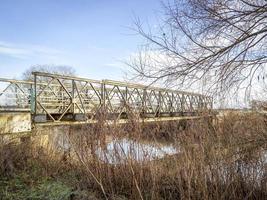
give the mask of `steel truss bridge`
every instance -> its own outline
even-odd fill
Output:
[[[33,72],[34,81],[27,81],[7,79],[0,78],[0,112],[27,112],[31,114],[32,123],[48,123],[84,121],[96,120],[104,113],[108,119],[126,119],[133,114],[145,119],[170,118],[192,116],[197,116],[204,111],[211,110],[213,101],[212,97],[194,93],[173,90],[154,87],[148,87],[143,85],[107,80],[96,80],[39,72]]]

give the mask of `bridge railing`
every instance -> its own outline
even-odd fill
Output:
[[[212,108],[212,97],[206,96],[199,94],[165,89],[153,87],[148,87],[141,85],[108,80],[104,80],[100,81],[89,79],[38,72],[33,72],[34,78],[33,100],[32,102],[34,114],[39,119],[36,121],[41,121],[47,118],[53,121],[58,121],[72,119],[81,120],[92,119],[96,117],[99,113],[103,111],[111,117],[122,118],[127,117],[131,112],[137,113],[144,117],[173,116],[179,115],[192,114]],[[40,119],[40,116],[45,117]]]
[[[22,81],[11,79],[0,78],[0,111],[30,111],[31,107],[31,95],[34,83],[30,81]]]

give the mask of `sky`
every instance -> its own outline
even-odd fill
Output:
[[[28,67],[36,65],[56,65],[71,66],[75,69],[78,76],[96,79],[104,79],[123,80],[127,69],[124,63],[132,55],[138,51],[138,47],[144,43],[144,40],[132,30],[134,18],[138,17],[144,24],[148,24],[155,27],[161,12],[162,5],[160,0],[56,0],[0,0],[0,77],[21,79],[21,75]]]

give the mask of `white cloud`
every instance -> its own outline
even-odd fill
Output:
[[[122,61],[121,62],[119,61],[117,62],[108,63],[104,64],[104,66],[113,68],[114,69],[120,70],[121,71],[125,71],[126,70],[128,66]]]
[[[7,56],[8,56],[21,59],[28,59],[34,57],[44,57],[53,58],[63,53],[63,52],[56,49],[51,48],[39,45],[25,44],[17,44],[1,41],[0,42],[0,54]]]

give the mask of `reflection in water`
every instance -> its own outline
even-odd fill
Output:
[[[162,158],[167,155],[171,155],[179,153],[180,149],[175,148],[172,144],[162,142],[150,141],[137,141],[126,138],[122,139],[118,139],[107,137],[106,140],[106,144],[104,148],[100,144],[100,140],[94,144],[99,147],[96,148],[95,155],[102,161],[106,163],[115,164],[126,162],[129,159],[135,160],[140,162],[145,161],[149,161]],[[75,147],[71,144],[70,139],[66,134],[62,133],[53,134],[53,138],[49,138],[53,141],[53,146],[60,151],[69,152]]]
[[[126,162],[130,159],[142,162],[143,161],[150,161],[156,159],[162,158],[167,155],[171,155],[175,154],[179,152],[179,150],[174,147],[170,145],[163,145],[159,143],[157,143],[151,142],[150,144],[146,144],[142,143],[132,140],[124,138],[125,139],[118,140],[114,140],[108,143],[105,149],[101,148],[99,148],[96,152],[100,160],[104,161],[104,162],[112,164],[116,164]]]

